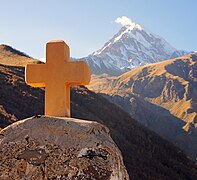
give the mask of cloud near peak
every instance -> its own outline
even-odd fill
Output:
[[[117,23],[123,25],[121,26],[125,26],[130,25],[130,26],[136,23],[132,22],[133,21],[129,18],[125,16],[121,16],[123,17],[119,17],[114,21]]]

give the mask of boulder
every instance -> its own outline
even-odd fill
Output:
[[[81,179],[110,179],[125,180],[130,179],[123,163],[123,159],[120,151],[110,136],[108,128],[94,121],[88,121],[71,118],[38,116],[19,121],[0,131],[0,179]]]

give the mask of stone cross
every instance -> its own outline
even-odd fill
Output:
[[[51,116],[64,117],[62,116],[70,117],[70,85],[85,85],[89,83],[90,79],[90,70],[88,65],[84,61],[74,62],[70,62],[70,54],[68,45],[63,41],[49,41],[46,46],[46,64],[28,64],[26,67],[26,74],[25,76],[27,84],[34,87],[45,87],[45,115]]]

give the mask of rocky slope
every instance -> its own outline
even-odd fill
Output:
[[[140,66],[156,62],[162,61],[166,59],[182,56],[187,52],[183,51],[178,51],[162,38],[155,34],[138,24],[132,23],[121,28],[119,32],[113,36],[113,38],[108,41],[102,48],[95,52],[84,58],[91,68],[93,74],[100,74],[105,73],[111,75],[119,75],[130,70]]]
[[[104,76],[98,77],[94,77],[91,83],[88,87],[96,92],[103,93],[104,96],[121,107],[126,111],[130,113],[132,117],[145,125],[169,140],[177,144],[195,159],[197,156],[197,106],[196,102],[197,92],[197,56],[193,54],[174,59],[166,61],[143,66],[117,77],[110,77]]]
[[[72,117],[90,120],[95,120],[105,125],[109,128],[112,137],[122,152],[125,164],[131,178],[136,179],[195,179],[197,176],[197,169],[193,162],[186,157],[181,150],[138,123],[130,117],[131,116],[115,105],[111,103],[101,96],[83,87],[74,87],[71,92],[72,108]],[[13,67],[2,65],[0,65],[0,103],[1,107],[0,112],[0,126],[1,128],[5,127],[11,123],[24,118],[40,114],[43,114],[44,91],[42,89],[34,88],[27,86],[24,81],[24,67]]]

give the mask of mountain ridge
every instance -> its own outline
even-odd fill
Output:
[[[31,57],[23,52],[20,51],[10,46],[5,44],[1,44],[0,47],[0,64],[10,65],[17,66],[24,66],[28,63],[38,64],[42,63],[42,62],[38,60]]]
[[[173,57],[178,57],[187,54],[187,52],[182,50],[181,51],[177,50],[173,47],[165,40],[161,37],[157,35],[146,29],[138,24],[134,23],[131,25],[123,26],[118,33],[113,36],[110,40],[106,42],[102,48],[94,52],[86,57],[78,59],[78,60],[85,59],[91,68],[93,74],[99,75],[100,74],[106,73],[110,75],[119,75],[124,73],[130,70],[138,67],[144,65],[169,59]]]

